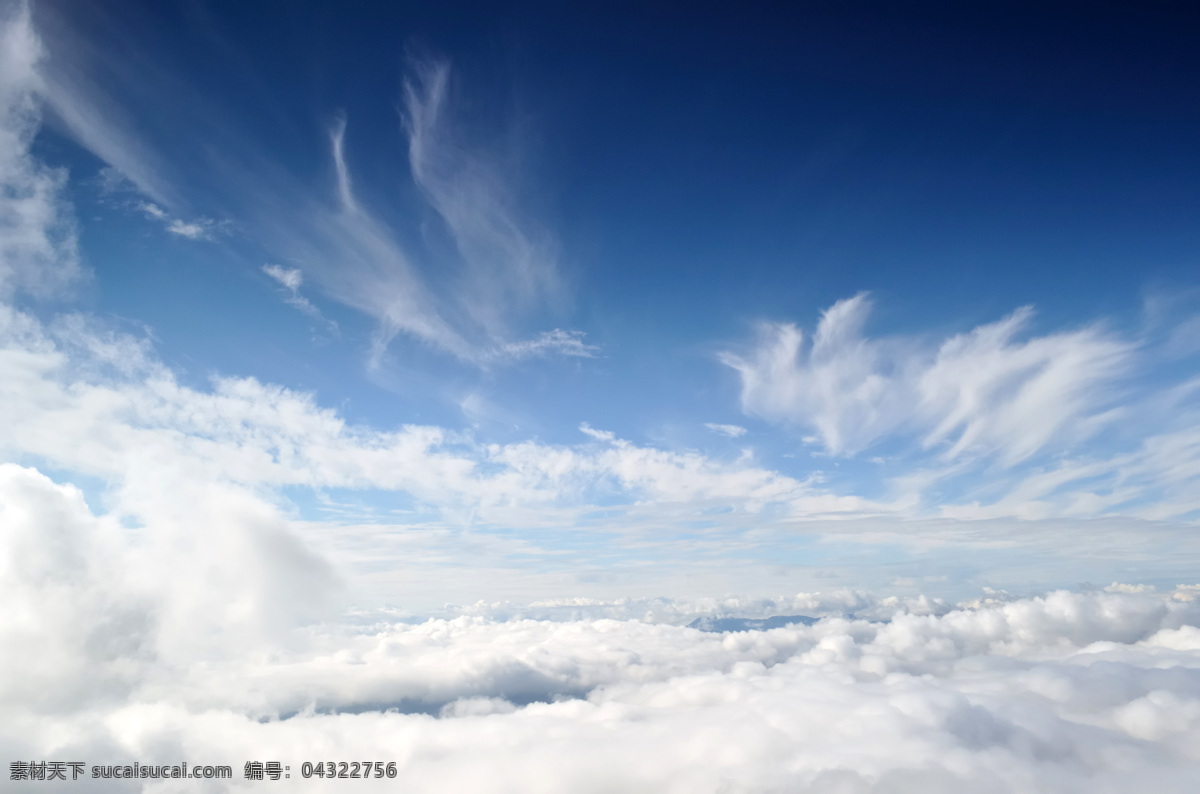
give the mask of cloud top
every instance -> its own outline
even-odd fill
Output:
[[[1187,790],[1200,770],[1200,587],[1182,587],[1160,594],[1143,587],[1012,597],[996,593],[959,605],[856,593],[798,594],[767,603],[728,598],[646,613],[647,603],[578,600],[524,606],[539,619],[462,614],[403,624],[378,614],[307,623],[301,619],[322,569],[270,527],[273,517],[256,509],[165,511],[155,517],[155,534],[191,520],[223,528],[215,534],[165,532],[170,542],[130,543],[115,524],[91,513],[78,491],[26,468],[3,464],[0,470],[0,594],[10,607],[0,618],[0,641],[24,652],[2,656],[0,746],[9,757],[139,758],[144,763],[175,763],[182,757],[239,765],[248,758],[284,761],[297,773],[303,759],[353,757],[396,761],[397,778],[378,785],[499,792],[521,790],[721,791],[887,792],[916,790],[1074,791]],[[814,624],[727,633],[703,632],[680,624],[696,615],[758,614],[771,607],[820,618]],[[227,494],[196,494],[188,504],[234,505]],[[318,790],[320,783],[295,777],[296,790]],[[169,564],[171,554],[186,555],[187,565]]]

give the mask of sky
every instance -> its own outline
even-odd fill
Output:
[[[527,791],[1068,791],[1187,790],[1200,773],[1200,600],[1200,192],[1200,14],[1169,2],[658,5],[0,0],[0,596],[10,605],[0,625],[0,674],[0,748],[14,759],[234,759],[240,787],[242,754],[372,750],[414,790]],[[806,615],[818,623],[721,635],[689,627],[696,618]],[[111,790],[224,791],[213,783],[109,783]]]

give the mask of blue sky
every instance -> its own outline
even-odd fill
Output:
[[[25,426],[3,437],[4,458],[82,487],[92,509],[133,527],[182,526],[154,489],[211,494],[265,514],[377,601],[426,603],[524,595],[658,595],[821,585],[976,592],[981,586],[1033,589],[1116,579],[1170,586],[1195,569],[1200,472],[1200,193],[1197,18],[1191,13],[1118,4],[841,6],[566,9],[544,5],[77,2],[6,6],[15,74],[5,88],[13,193],[31,197],[12,228],[40,243],[4,255],[11,375],[8,408]],[[472,584],[444,587],[448,569]]]

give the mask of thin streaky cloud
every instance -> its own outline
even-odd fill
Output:
[[[731,424],[705,423],[705,427],[711,431],[732,438],[738,438],[745,435],[747,431],[745,427]]]
[[[601,349],[584,341],[585,334],[580,331],[554,329],[542,333],[531,339],[504,344],[496,350],[495,357],[500,360],[509,359],[515,360],[553,355],[558,355],[577,358],[595,358]]]
[[[450,63],[440,59],[413,59],[404,87],[404,124],[408,137],[410,166],[414,180],[446,225],[466,266],[458,303],[485,332],[497,338],[507,334],[511,320],[543,303],[555,303],[563,290],[556,259],[557,243],[519,208],[519,198],[511,193],[498,162],[458,140],[450,113]]]
[[[262,267],[262,271],[275,280],[283,287],[293,294],[297,293],[303,281],[303,277],[301,271],[297,268],[288,269],[274,264],[267,264]]]
[[[100,49],[82,32],[74,28],[68,13],[52,4],[38,3],[36,7],[40,27],[45,34],[50,56],[39,67],[39,92],[49,109],[48,120],[117,171],[153,202],[173,209],[184,205],[175,182],[177,173],[159,152],[146,144],[137,124],[104,87],[105,81],[127,81],[131,83],[144,79],[145,71],[131,59],[138,58],[132,48]]]
[[[300,294],[300,288],[303,283],[303,274],[299,268],[293,268],[289,269],[275,264],[266,264],[261,268],[262,272],[274,280],[283,290],[285,302],[313,319],[321,322],[332,332],[336,333],[339,329],[336,323],[326,318],[315,305],[304,296]]]
[[[29,5],[21,3],[0,8],[0,52],[0,225],[0,300],[9,300],[18,292],[41,298],[63,297],[79,280],[83,272],[79,262],[78,243],[72,208],[61,197],[68,173],[47,166],[31,156],[31,146],[41,124],[40,94],[44,85],[40,71],[45,61],[45,52],[31,25]]]
[[[1022,307],[1007,317],[931,346],[928,341],[897,336],[872,338],[863,333],[871,304],[866,293],[837,302],[823,313],[811,343],[794,323],[763,323],[759,339],[748,354],[722,352],[718,358],[740,375],[742,407],[747,413],[815,432],[815,438],[832,455],[853,455],[895,435],[917,436],[924,447],[952,460],[960,456],[996,456],[1004,465],[1014,465],[1055,444],[1078,444],[1117,416],[1111,412],[1115,386],[1130,370],[1137,342],[1116,337],[1099,326],[1035,336],[1027,335],[1032,309]]]
[[[142,201],[135,204],[136,209],[148,218],[161,224],[166,231],[171,234],[193,240],[209,240],[218,225],[208,218],[200,218],[189,222],[173,216],[161,207],[151,202]]]
[[[338,194],[344,211],[351,213],[358,212],[357,203],[354,196],[348,171],[345,161],[344,145],[347,121],[345,113],[338,115],[330,132],[332,154],[336,172]]]
[[[179,219],[173,219],[166,227],[167,231],[172,234],[194,240],[208,239],[210,235],[208,226],[198,222],[185,222]]]
[[[363,206],[355,191],[346,151],[351,145],[346,114],[339,114],[327,134],[334,172],[337,209],[327,209],[322,198],[303,188],[278,168],[254,175],[241,169],[222,186],[234,214],[269,245],[278,259],[301,263],[314,284],[330,297],[376,319],[368,360],[371,367],[380,366],[396,337],[406,336],[475,366],[490,367],[525,358],[549,356],[587,357],[595,353],[575,331],[550,331],[522,339],[530,317],[560,295],[551,237],[524,215],[516,214],[495,165],[479,152],[467,153],[454,143],[454,128],[445,110],[449,63],[414,62],[404,88],[408,136],[413,178],[451,232],[461,264],[437,262],[403,242],[394,227]],[[120,74],[129,69],[116,55],[71,46],[78,37],[67,24],[55,24],[54,54],[39,89],[69,133],[131,183],[145,198],[139,211],[152,207],[163,214],[154,217],[168,233],[189,239],[210,239],[223,225],[206,218],[183,218],[172,209],[183,204],[160,155],[140,138],[137,126],[118,113],[115,101],[89,75],[97,63],[105,73]],[[225,127],[203,130],[204,118],[194,133],[218,135],[230,146],[245,148],[237,158],[249,164],[263,159],[248,138],[239,139]]]

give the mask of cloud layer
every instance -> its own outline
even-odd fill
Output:
[[[88,763],[223,763],[239,769],[246,760],[276,760],[292,766],[291,789],[319,790],[324,781],[297,779],[302,762],[347,759],[396,761],[398,778],[355,785],[415,790],[532,791],[795,791],[822,792],[993,791],[1188,791],[1200,769],[1200,590],[1192,586],[1159,595],[1140,587],[1017,598],[995,595],[956,607],[924,599],[877,599],[861,593],[799,594],[771,604],[725,601],[650,605],[636,602],[531,604],[524,609],[543,618],[464,616],[406,624],[373,618],[302,624],[302,614],[279,608],[309,589],[321,570],[271,541],[210,562],[202,555],[165,577],[164,558],[121,540],[122,529],[92,515],[76,490],[23,467],[0,466],[0,592],[10,606],[0,621],[2,647],[24,649],[4,656],[0,705],[6,714],[0,744],[8,758],[84,760]],[[721,616],[747,606],[802,611],[821,619],[813,625],[726,634],[700,632],[678,624],[698,613]],[[113,790],[173,791],[166,783]],[[223,587],[196,585],[216,574]]]

